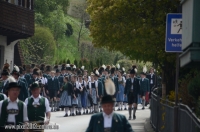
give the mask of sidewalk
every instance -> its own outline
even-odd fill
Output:
[[[139,104],[138,106],[138,110],[136,112],[136,120],[129,120],[129,122],[131,125],[134,131],[135,132],[155,132],[152,127],[150,123],[150,110],[147,106],[144,110],[140,109],[143,107]],[[125,115],[128,117],[128,111]]]
[[[144,126],[145,132],[155,132],[150,123],[150,118],[147,118],[144,124]]]

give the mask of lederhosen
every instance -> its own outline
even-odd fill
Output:
[[[131,78],[130,80],[131,82],[131,87],[132,89],[133,86],[133,88],[132,90],[131,88],[130,90],[128,94],[128,104],[130,104],[137,103],[137,95],[135,98],[134,91],[133,89],[135,88],[134,87],[134,86],[135,78],[133,83]]]

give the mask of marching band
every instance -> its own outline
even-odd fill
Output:
[[[45,115],[49,122],[50,119],[50,112],[55,112],[60,110],[64,111],[64,117],[80,115],[97,113],[102,111],[100,103],[103,96],[107,95],[105,88],[105,81],[110,78],[114,83],[116,92],[113,96],[116,102],[115,106],[118,106],[118,111],[127,110],[131,113],[132,105],[134,110],[134,114],[138,106],[132,103],[138,104],[136,95],[141,95],[143,101],[145,101],[144,95],[150,91],[149,86],[153,87],[153,81],[152,76],[146,77],[146,73],[142,73],[142,78],[145,76],[145,81],[148,83],[141,83],[144,79],[141,79],[136,76],[137,68],[134,66],[125,73],[125,68],[120,66],[119,64],[110,66],[110,65],[107,66],[103,65],[99,68],[94,68],[90,75],[84,66],[78,68],[72,64],[62,64],[60,68],[58,65],[53,67],[49,65],[40,64],[39,66],[34,64],[21,66],[14,66],[11,73],[9,64],[5,63],[3,67],[1,75],[0,94],[0,104],[4,102],[9,100],[11,95],[8,94],[10,88],[13,88],[9,85],[12,83],[16,83],[16,87],[21,89],[17,98],[17,99],[23,102],[27,105],[27,115],[26,115],[29,119],[29,121],[40,121],[44,122]],[[30,114],[30,112],[39,115],[44,118],[37,118]],[[140,82],[144,88],[141,93],[140,88]],[[133,120],[137,117],[134,115]],[[12,79],[12,82],[10,78],[14,79],[14,82]],[[134,94],[130,93],[134,91]],[[127,103],[129,106],[127,109]],[[1,112],[2,107],[0,107]],[[115,107],[113,108],[115,111]],[[144,104],[143,107],[144,110]]]

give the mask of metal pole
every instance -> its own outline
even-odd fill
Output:
[[[174,132],[178,132],[178,86],[179,72],[179,53],[176,53],[176,78],[175,82],[176,80],[175,85],[175,100],[174,115]]]

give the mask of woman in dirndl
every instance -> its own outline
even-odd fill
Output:
[[[80,82],[77,80],[76,83],[76,90],[78,102],[76,113],[76,115],[81,115],[82,106],[81,99],[81,93],[83,90],[83,89]],[[78,77],[81,77],[82,79],[82,75],[80,73]]]
[[[93,106],[92,105],[93,113],[95,113],[93,112],[97,113],[98,106],[97,97],[98,86],[97,88],[98,85],[98,82],[94,80],[94,75],[96,74],[92,73],[91,74],[91,82],[89,82],[90,94],[92,98]]]
[[[124,98],[124,102],[123,100],[124,104],[124,110],[128,110],[127,107],[128,101],[127,94]],[[126,73],[128,74],[124,75],[124,76],[126,80],[130,78],[130,74]]]
[[[116,97],[116,100],[118,104],[118,111],[122,110],[124,98],[124,94],[125,84],[126,81],[123,75],[122,77],[123,74],[123,71],[121,70],[119,70],[118,73],[118,82],[119,90]]]
[[[80,83],[83,90],[81,93],[81,102],[83,110],[83,114],[86,114],[87,102],[87,93],[86,89],[87,91],[86,87],[86,83],[83,76],[80,76],[79,79],[79,83]]]
[[[68,116],[68,112],[72,105],[72,103],[71,98],[75,96],[73,91],[73,87],[71,83],[69,81],[69,77],[67,76],[65,76],[63,80],[64,80],[64,83],[62,89],[61,87],[62,94],[60,100],[60,105],[59,103],[60,108],[65,108],[65,113],[64,117],[67,117]]]
[[[85,84],[86,96],[86,112],[84,113],[89,114],[89,110],[91,107],[91,101],[90,103],[91,99],[89,85],[88,77],[86,74],[84,77]],[[90,97],[89,98],[89,96],[90,96]]]
[[[76,83],[77,77],[76,75],[71,75],[71,82],[73,89],[74,95],[75,96],[70,99],[72,99],[72,103],[71,114],[73,116],[75,116],[75,110],[77,109],[75,109],[78,105],[78,97],[77,99],[78,95],[78,92],[76,87]]]

